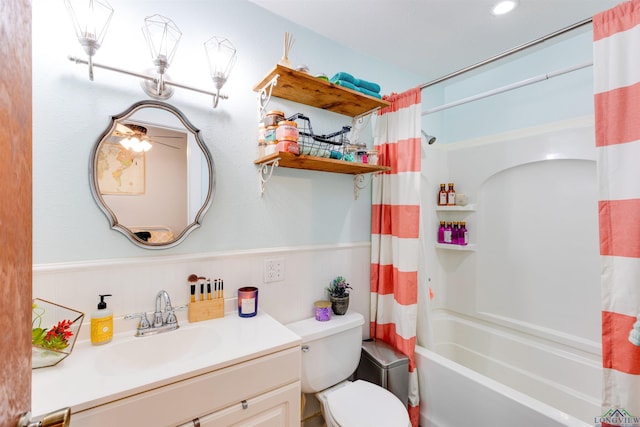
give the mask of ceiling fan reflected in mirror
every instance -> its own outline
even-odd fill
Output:
[[[137,152],[146,152],[150,150],[154,144],[159,144],[173,149],[180,150],[179,144],[181,140],[186,141],[187,135],[181,132],[168,131],[166,135],[162,135],[157,133],[163,129],[152,128],[132,123],[117,123],[115,129],[112,134],[112,142],[119,142],[125,149]],[[173,139],[172,143],[163,142],[159,139]],[[173,133],[173,135],[168,134]]]

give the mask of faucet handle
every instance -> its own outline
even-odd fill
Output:
[[[128,320],[136,318],[140,318],[140,321],[138,326],[138,330],[142,330],[149,329],[151,326],[145,312],[140,312],[142,313],[137,313],[129,314],[125,315],[124,320]]]
[[[162,312],[158,311],[155,311],[153,315],[153,327],[156,328],[163,326],[164,323],[162,315]]]
[[[188,304],[182,304],[184,305],[175,306],[171,306],[171,307],[167,309],[167,316],[165,320],[165,324],[168,325],[173,325],[178,323],[177,318],[175,314],[175,311],[180,311],[187,310],[188,308]]]

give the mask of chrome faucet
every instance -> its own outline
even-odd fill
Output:
[[[161,327],[164,325],[168,325],[177,324],[177,320],[173,309],[171,303],[170,298],[166,290],[160,290],[156,296],[155,303],[155,310],[153,316],[153,327],[156,328]],[[163,314],[161,308],[162,301],[164,301],[166,315],[166,319],[163,319]]]
[[[147,317],[146,312],[129,314],[125,316],[126,320],[137,318],[140,319],[136,332],[136,336],[145,336],[178,329],[179,325],[175,313],[175,309],[172,305],[168,292],[164,290],[160,290],[156,296],[155,301],[155,308],[152,322],[150,323]],[[164,301],[164,313],[166,313],[166,317],[163,316],[162,305]],[[178,309],[183,307],[177,307]]]

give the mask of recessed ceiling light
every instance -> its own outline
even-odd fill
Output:
[[[494,5],[491,12],[494,15],[502,15],[511,12],[517,5],[517,1],[511,0],[507,0],[505,1],[501,1]]]

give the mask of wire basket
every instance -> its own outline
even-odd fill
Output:
[[[298,144],[300,148],[300,154],[328,158],[339,159],[343,158],[345,145],[350,142],[347,136],[351,129],[351,126],[343,126],[341,130],[330,134],[322,135],[314,135],[311,123],[309,118],[300,113],[298,113],[286,119],[290,121],[295,121],[298,125],[299,135]]]

